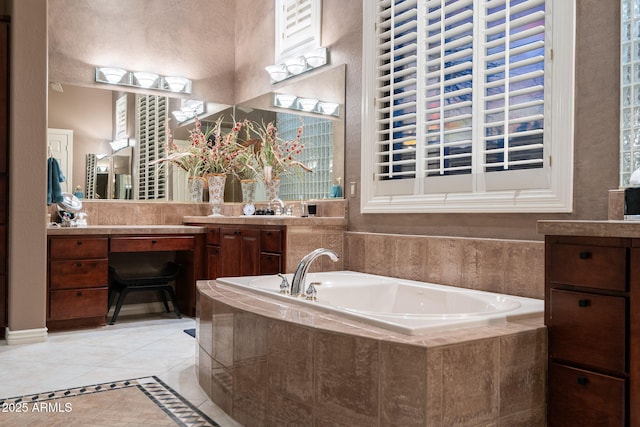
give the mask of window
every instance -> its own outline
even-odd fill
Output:
[[[640,167],[640,3],[632,0],[621,0],[621,100],[621,122],[620,127],[621,131],[620,150],[620,187],[628,187],[631,174]]]
[[[321,0],[276,0],[276,62],[301,53],[308,49],[320,47],[321,21]]]
[[[565,0],[383,0],[373,2],[364,0],[364,111],[362,139],[362,212],[570,212],[572,207],[573,87],[574,2]]]

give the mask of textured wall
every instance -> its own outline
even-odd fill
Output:
[[[8,303],[10,331],[45,328],[46,310],[46,163],[47,95],[46,3],[39,0],[20,0],[13,5],[11,44],[12,54],[11,63],[10,154],[9,249],[9,298]]]
[[[224,0],[48,0],[49,10],[49,80],[58,82],[94,86],[95,66],[114,66],[136,71],[151,71],[164,75],[179,75],[193,79],[193,97],[228,104],[233,104],[234,52],[231,47],[234,43],[234,4]]]

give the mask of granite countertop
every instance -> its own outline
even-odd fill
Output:
[[[347,226],[347,219],[343,217],[307,217],[263,215],[255,215],[253,216],[221,216],[217,217],[209,216],[185,216],[183,220],[185,224],[223,224],[244,225],[248,224],[263,225],[309,226]]]
[[[537,222],[537,233],[547,235],[573,236],[611,237],[634,238],[640,238],[640,221],[608,220],[595,221],[587,220],[541,220]]]
[[[201,226],[177,225],[90,225],[86,227],[47,227],[47,235],[81,235],[85,234],[100,235],[116,235],[120,234],[125,235],[144,234],[142,235],[163,234],[201,234],[206,233],[206,228]]]

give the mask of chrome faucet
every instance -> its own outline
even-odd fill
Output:
[[[332,261],[337,262],[339,258],[337,254],[333,250],[322,248],[318,248],[303,257],[296,269],[292,281],[290,294],[293,296],[298,296],[304,293],[304,281],[305,281],[307,272],[312,262],[317,258],[323,255],[329,256]]]
[[[276,212],[276,215],[283,214],[285,213],[285,203],[279,198],[275,198],[269,203],[273,203],[275,202],[279,203],[280,207],[279,206],[279,211]]]

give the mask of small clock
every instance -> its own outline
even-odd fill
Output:
[[[254,215],[255,211],[256,210],[254,205],[252,203],[248,203],[244,205],[243,210],[244,215],[249,216]]]

